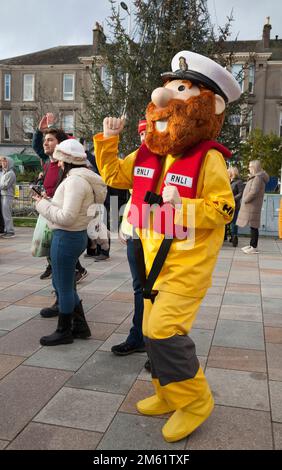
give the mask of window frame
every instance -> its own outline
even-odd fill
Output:
[[[67,134],[70,133],[74,134],[75,124],[75,114],[73,113],[67,113],[67,112],[63,114],[62,119],[62,127],[63,129]],[[66,128],[65,123],[66,118],[68,118],[71,117],[73,122],[73,126],[71,130],[71,128]]]
[[[31,114],[23,114],[22,119],[23,137],[25,141],[30,141],[31,139],[27,137],[27,134],[33,134],[35,129],[35,120],[33,115]],[[31,128],[28,130],[25,129],[25,121],[26,119],[30,119],[31,124]]]
[[[75,73],[64,73],[63,76],[63,101],[74,101],[75,99],[75,86],[76,82],[75,77]],[[72,92],[66,91],[66,82],[65,84],[66,77],[72,77]]]
[[[24,73],[23,76],[23,101],[26,102],[34,102],[35,100],[35,74],[29,73]],[[32,77],[32,82],[31,86],[32,96],[31,98],[25,96],[26,94],[26,90],[27,86],[25,81],[26,79],[26,77]]]
[[[4,111],[6,112],[3,112],[3,140],[6,141],[11,141],[11,114],[12,113]],[[9,133],[9,137],[7,138],[5,135],[6,129],[7,127]],[[5,123],[7,117],[8,119],[9,125],[6,127]]]
[[[11,101],[11,73],[5,73],[4,76],[4,101]],[[7,89],[7,83],[6,79],[9,78],[8,83],[8,91],[9,89],[8,98],[6,93]]]

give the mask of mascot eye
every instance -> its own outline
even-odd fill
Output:
[[[181,91],[185,91],[185,89],[186,89],[184,85],[182,85],[178,87],[178,91],[183,92]]]

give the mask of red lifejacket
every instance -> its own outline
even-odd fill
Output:
[[[152,209],[150,205],[144,201],[145,196],[148,191],[155,193],[163,167],[162,157],[152,153],[144,143],[139,150],[135,161],[134,172],[132,201],[128,217],[128,221],[136,228],[149,228],[150,224],[150,213]],[[165,175],[158,194],[162,194],[165,185],[168,184],[176,186],[181,197],[193,199],[196,195],[198,179],[203,159],[210,149],[215,149],[222,153],[227,159],[231,156],[231,152],[222,145],[215,141],[204,141],[186,151],[183,156],[172,164]],[[159,205],[153,207],[153,229],[155,232],[175,237],[176,229],[174,222],[175,209],[168,203]]]

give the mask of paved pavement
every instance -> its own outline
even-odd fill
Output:
[[[151,393],[150,375],[144,370],[145,354],[136,354],[125,357],[116,357],[110,352],[111,346],[125,339],[130,326],[133,304],[130,276],[124,248],[117,242],[113,242],[111,260],[99,263],[88,260],[82,260],[89,273],[79,287],[93,335],[88,341],[76,340],[73,344],[49,348],[40,348],[39,337],[53,331],[57,320],[42,319],[38,314],[40,308],[50,305],[53,300],[50,281],[40,281],[39,276],[45,265],[45,260],[32,258],[29,253],[32,229],[17,229],[17,238],[9,240],[0,240],[0,449],[156,449],[282,449],[282,243],[273,239],[261,239],[259,255],[244,255],[240,249],[233,249],[227,241],[222,249],[214,274],[213,286],[204,300],[192,332],[199,356],[214,394],[216,405],[214,412],[205,424],[188,438],[174,444],[165,443],[160,434],[166,417],[144,417],[137,413],[134,404]],[[248,239],[240,239],[241,247]]]

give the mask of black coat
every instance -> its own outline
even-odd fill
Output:
[[[244,189],[244,183],[241,178],[236,178],[231,181],[231,186],[233,194],[235,201],[235,210],[239,210]]]

